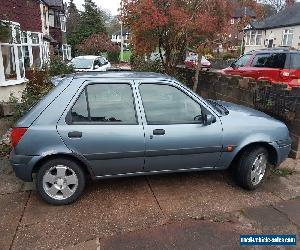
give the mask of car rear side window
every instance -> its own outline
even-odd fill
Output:
[[[254,58],[252,64],[253,67],[270,68],[277,68],[281,69],[285,68],[286,60],[287,56],[285,53],[281,53],[271,54],[268,53],[264,54],[257,54]]]
[[[300,69],[300,54],[291,54],[291,63],[290,68],[293,69]]]
[[[133,95],[131,86],[128,84],[89,84],[81,94],[72,108],[71,113],[73,123],[80,122],[100,123],[119,124],[137,124],[137,121]]]

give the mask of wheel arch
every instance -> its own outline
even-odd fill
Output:
[[[240,158],[243,153],[247,150],[253,148],[259,147],[264,147],[268,152],[269,157],[269,161],[272,165],[276,166],[278,161],[278,154],[276,150],[273,146],[266,142],[260,141],[262,142],[253,142],[243,146],[237,153],[233,159],[230,166],[235,165],[235,164]]]
[[[82,169],[86,175],[91,177],[92,179],[94,176],[94,174],[86,159],[85,159],[82,157],[73,153],[72,154],[64,153],[57,153],[55,154],[47,155],[38,160],[35,164],[32,170],[32,173],[36,173],[43,164],[48,161],[55,159],[67,159],[76,162]]]

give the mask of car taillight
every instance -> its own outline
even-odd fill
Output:
[[[14,148],[15,148],[27,130],[27,128],[12,128],[11,133],[11,143]]]

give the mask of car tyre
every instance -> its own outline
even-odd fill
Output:
[[[54,159],[48,161],[44,163],[38,171],[37,176],[37,183],[36,181],[37,190],[43,200],[50,204],[57,205],[65,205],[70,204],[77,200],[80,196],[85,186],[85,175],[81,167],[75,162],[68,159]]]
[[[250,148],[244,151],[239,159],[235,173],[237,183],[242,187],[248,190],[254,190],[260,186],[263,182],[265,178],[269,163],[268,158],[268,151],[262,147],[256,148]]]

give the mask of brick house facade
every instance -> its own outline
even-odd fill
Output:
[[[65,21],[65,12],[63,0],[0,0],[0,23],[1,27],[6,27],[7,31],[5,36],[0,36],[0,101],[8,101],[11,94],[19,98],[26,84],[26,78],[25,73],[26,69],[31,68],[41,69],[48,62],[50,51],[62,55],[64,59],[70,59],[70,48],[62,38],[66,34],[65,25],[60,20]],[[58,16],[60,27],[51,27],[51,20],[50,12],[56,8],[60,8]],[[51,37],[51,30],[55,29],[55,38]],[[51,6],[54,3],[60,6]],[[60,37],[58,40],[54,40]]]
[[[0,16],[0,20],[8,20],[14,22],[19,23],[21,30],[28,31],[38,32],[42,32],[42,24],[40,8],[40,0],[1,0]]]

